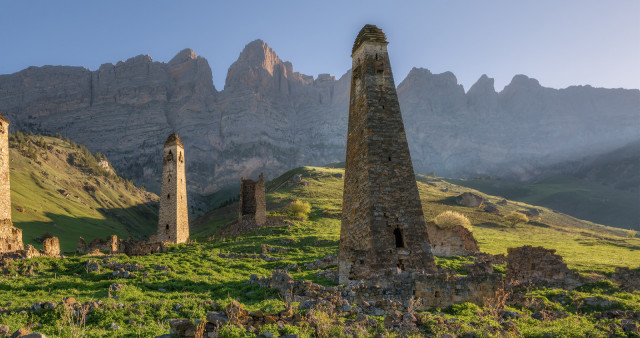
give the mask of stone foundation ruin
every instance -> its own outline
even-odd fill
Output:
[[[471,255],[480,252],[477,242],[471,231],[460,225],[442,228],[437,225],[433,222],[427,222],[426,224],[433,255],[440,257],[463,256]]]
[[[259,176],[258,181],[242,178],[241,179],[241,188],[239,200],[239,209],[238,222],[247,221],[251,221],[258,225],[263,225],[266,221],[266,203],[264,177],[262,173]]]
[[[12,252],[22,250],[24,249],[22,239],[22,230],[13,226],[13,225],[10,219],[2,219],[0,222],[0,253]]]
[[[79,237],[77,251],[78,253],[87,254],[100,254],[104,252],[111,254],[115,254],[124,253],[130,256],[140,256],[163,252],[167,252],[166,242],[162,242],[158,240],[155,234],[146,240],[134,240],[130,238],[126,239],[127,240],[120,239],[115,235],[110,236],[106,239],[97,238],[91,241],[91,242],[88,246],[82,237]]]
[[[569,289],[573,289],[583,284],[583,282],[577,273],[569,269],[563,261],[562,255],[555,255],[556,249],[546,249],[542,247],[522,246],[524,247],[512,248],[508,248],[506,275],[507,283],[526,286],[530,285],[550,287]]]

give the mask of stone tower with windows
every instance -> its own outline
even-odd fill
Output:
[[[9,144],[8,140],[9,126],[9,122],[4,116],[0,114],[0,253],[6,252],[10,252],[24,249],[22,238],[22,230],[13,226],[11,218],[10,174]]]
[[[247,220],[252,220],[258,225],[262,225],[266,223],[266,207],[265,186],[263,173],[261,173],[257,182],[249,179],[241,178],[241,188],[239,202],[239,216],[238,221]]]
[[[352,49],[352,72],[345,171],[342,218],[338,259],[339,283],[346,283],[350,280],[363,280],[383,270],[396,269],[400,271],[434,271],[435,266],[414,173],[387,50],[386,35],[374,25],[365,25],[357,36]]]
[[[185,173],[185,166],[184,147],[182,142],[176,133],[172,133],[168,138],[164,146],[162,181],[161,195],[160,196],[159,219],[157,237],[158,241],[174,243],[184,243],[188,241],[189,237],[189,231],[187,201]]]

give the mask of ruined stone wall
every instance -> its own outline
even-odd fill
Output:
[[[11,206],[10,189],[9,144],[8,140],[9,126],[9,122],[0,113],[0,220],[11,219]]]
[[[353,60],[346,157],[342,219],[338,260],[340,284],[350,280],[365,279],[376,271],[390,268],[428,270],[435,270],[435,264],[431,252],[422,209],[389,60],[384,33],[375,26],[366,25],[355,40],[352,56]]]
[[[241,178],[241,187],[239,205],[239,216],[238,221],[247,220],[253,220],[256,224],[261,225],[265,224],[266,220],[266,202],[264,178],[263,174],[261,173],[257,181]]]
[[[50,238],[46,238],[43,242],[43,246],[42,255],[49,257],[60,257],[61,253],[59,239],[56,237],[52,237]]]
[[[185,169],[185,157],[183,144],[176,133],[170,135],[165,144],[164,149],[162,183],[160,198],[159,219],[157,235],[159,241],[165,241],[171,243],[184,243],[188,241],[189,235],[188,213],[187,204]]]
[[[22,240],[22,230],[14,227],[11,218],[10,174],[9,143],[8,141],[9,121],[0,113],[0,253],[21,250],[24,248]]]
[[[10,219],[0,219],[0,253],[11,252],[24,249],[22,238],[22,230],[18,228],[14,227]]]
[[[112,254],[124,253],[130,256],[140,256],[167,251],[166,242],[159,241],[157,234],[153,234],[149,239],[140,241],[131,239],[122,240],[115,235],[110,236],[107,240],[96,238],[87,246],[85,240],[81,237],[79,238],[77,252],[82,253],[92,253],[96,251],[105,252]]]
[[[619,285],[621,289],[631,292],[631,291],[640,290],[640,268],[635,269],[631,269],[624,267],[616,267],[614,274],[612,276],[611,280],[615,283]]]
[[[339,297],[370,311],[372,307],[383,311],[394,310],[406,310],[411,307],[417,310],[425,310],[438,307],[443,308],[457,303],[470,302],[479,305],[484,305],[488,299],[492,298],[502,285],[502,275],[492,273],[464,276],[452,276],[444,274],[427,274],[419,272],[408,272],[398,273],[390,270],[382,271],[369,280],[359,281],[350,285],[334,287],[324,287],[309,281],[294,281],[293,277],[284,270],[275,270],[270,277],[260,278],[253,274],[248,282],[278,290],[283,298],[299,302],[329,299]]]
[[[532,285],[571,289],[581,286],[582,282],[578,274],[568,269],[561,256],[555,254],[556,249],[546,249],[543,247],[524,246],[516,248],[508,248],[506,275],[507,282],[511,284],[525,285]]]
[[[462,256],[474,254],[480,252],[478,245],[471,231],[460,225],[447,228],[441,228],[432,222],[427,222],[426,224],[433,255],[441,257]]]

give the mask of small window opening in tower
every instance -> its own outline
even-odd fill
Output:
[[[169,176],[168,178],[168,182],[171,182],[171,178]]]
[[[386,106],[382,105],[382,109],[385,109],[385,107]]]
[[[170,199],[170,194],[168,194],[167,197],[167,199]]]
[[[376,52],[375,56],[375,60],[378,60],[378,55]]]
[[[388,159],[388,161],[392,161],[391,156],[389,156]]]
[[[403,248],[405,247],[404,242],[402,235],[402,231],[398,228],[395,228],[393,233],[394,233],[396,243],[396,247],[399,248]]]
[[[10,244],[8,244],[8,250],[12,251],[10,250],[12,250],[12,245]]]
[[[169,230],[169,224],[166,224],[166,230]]]

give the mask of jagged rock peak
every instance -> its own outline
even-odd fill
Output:
[[[470,88],[468,92],[469,93],[476,93],[495,92],[494,82],[494,78],[490,78],[485,74],[483,74]]]
[[[520,74],[516,74],[512,79],[512,80],[508,86],[525,87],[541,87],[539,81],[533,78],[529,78],[528,76]]]
[[[190,48],[186,48],[181,51],[174,57],[170,60],[168,64],[171,65],[182,63],[186,61],[197,59],[198,57],[195,52],[191,49]]]
[[[181,147],[184,147],[182,142],[178,135],[176,133],[172,133],[168,138],[166,142],[165,143],[164,147],[168,147],[170,146],[177,145]]]
[[[151,56],[146,54],[142,54],[134,57],[130,58],[123,62],[124,61],[119,61],[116,65],[116,66],[125,65],[137,64],[144,63],[149,63],[153,62],[153,60]]]
[[[387,44],[386,37],[382,30],[376,26],[370,24],[366,24],[361,30],[358,34],[354,42],[352,50],[352,55],[364,42],[371,42]]]
[[[438,74],[434,74],[429,70],[425,68],[419,68],[413,67],[403,82],[409,80],[409,82],[422,81],[435,81],[436,83],[450,85],[458,85],[457,78],[452,72],[448,71]]]
[[[260,39],[257,39],[247,44],[241,53],[237,61],[247,63],[253,66],[259,66],[265,69],[271,74],[273,74],[274,66],[283,62],[277,55],[274,50],[269,47],[267,43]]]

